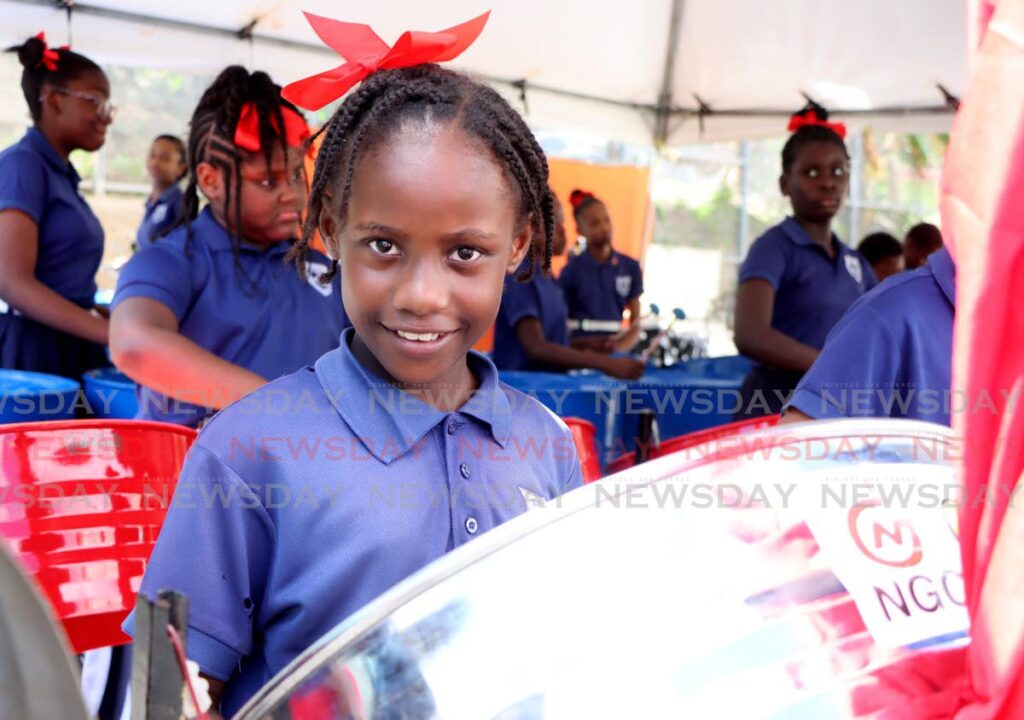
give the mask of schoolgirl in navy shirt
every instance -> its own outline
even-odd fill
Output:
[[[806,370],[814,363],[830,330],[854,302],[877,282],[869,263],[859,253],[843,244],[830,228],[848,187],[849,158],[843,138],[844,127],[827,122],[827,112],[812,103],[790,121],[793,133],[782,150],[781,192],[790,199],[794,214],[756,239],[740,269],[734,324],[735,343],[739,351],[756,362],[741,389],[742,404],[736,417],[754,417],[778,413]]]
[[[121,271],[112,308],[111,350],[116,365],[140,384],[138,418],[196,426],[206,417],[267,382],[306,365],[337,344],[346,323],[338,283],[320,284],[317,277],[327,271],[329,260],[318,252],[311,255],[308,276],[300,276],[284,261],[300,230],[300,214],[306,197],[305,142],[310,133],[297,109],[280,98],[280,88],[264,73],[233,66],[225,69],[203,95],[191,120],[188,166],[191,170],[179,228],[136,253]],[[210,203],[199,213],[199,191]]]
[[[0,367],[44,372],[78,379],[85,371],[108,364],[105,353],[109,323],[94,310],[95,276],[104,252],[104,232],[97,218],[79,191],[80,177],[68,159],[73,150],[97,151],[103,145],[116,109],[110,104],[110,85],[103,71],[92,60],[65,48],[49,48],[42,33],[14,49],[23,67],[21,84],[33,123],[23,138],[0,153]]]
[[[507,278],[495,327],[493,361],[500,370],[563,371],[572,368],[589,368],[599,370],[615,377],[633,379],[643,374],[644,363],[631,358],[622,358],[569,346],[567,309],[561,287],[550,274],[534,264],[532,257],[528,257],[515,275]],[[560,203],[554,202],[555,238],[551,253],[556,256],[565,251],[566,241],[563,216]],[[535,238],[535,255],[541,255],[543,238]]]
[[[615,250],[612,245],[612,223],[605,204],[591,193],[581,190],[574,190],[570,197],[578,233],[586,238],[586,246],[583,252],[571,258],[559,277],[559,282],[564,291],[569,313],[572,342],[583,347],[598,347],[605,350],[616,349],[629,349],[639,337],[640,304],[639,299],[643,291],[642,271],[637,260]],[[624,334],[619,329],[626,309],[630,314],[630,327]]]
[[[304,235],[294,254],[301,259],[316,227],[335,259],[328,276],[340,271],[345,307],[353,326],[344,332],[341,345],[308,367],[265,386],[217,415],[203,430],[189,454],[140,590],[148,594],[171,587],[189,596],[188,652],[208,678],[223,715],[230,716],[263,684],[333,626],[407,576],[491,528],[580,484],[579,465],[567,427],[536,401],[500,383],[493,363],[470,349],[495,320],[506,275],[516,272],[537,234],[550,243],[553,221],[545,155],[524,121],[498,93],[464,76],[429,63],[367,73],[372,60],[290,85],[285,92],[305,108],[318,109],[364,78],[327,123],[317,160]],[[418,34],[428,47],[419,57],[454,57],[479,33],[486,16],[440,34]],[[352,32],[354,27],[308,15],[322,37]],[[356,25],[366,61],[369,28]],[[331,46],[346,51],[344,39],[335,35]],[[210,492],[228,501],[203,502]]]
[[[179,184],[188,174],[187,153],[183,140],[175,136],[164,134],[154,139],[149,152],[146,165],[147,171],[152,180],[152,190],[145,203],[145,211],[143,219],[137,232],[135,246],[137,250],[147,246],[163,235],[177,224],[182,209],[183,193]]]

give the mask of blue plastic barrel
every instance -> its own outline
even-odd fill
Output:
[[[135,417],[137,409],[136,385],[130,378],[114,368],[102,368],[87,372],[83,377],[85,396],[95,416],[101,418],[130,419]]]
[[[17,370],[0,369],[0,424],[41,421],[74,419],[76,409],[76,397],[81,386],[75,381],[58,376]]]
[[[521,371],[503,372],[498,375],[502,381],[536,399],[562,418],[575,417],[591,422],[597,430],[598,455],[603,469],[605,463],[622,452],[621,443],[621,398],[626,384],[599,374],[569,375]]]
[[[649,371],[637,381],[630,383],[625,392],[622,405],[623,416],[621,445],[628,451],[635,450],[640,416],[643,412],[652,412],[657,416],[659,437],[661,441],[730,423],[740,403],[739,391],[751,365],[749,360],[740,355],[721,358],[710,358],[684,362],[666,369]]]

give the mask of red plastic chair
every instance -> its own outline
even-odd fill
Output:
[[[579,418],[562,418],[571,431],[582,469],[584,485],[600,479],[602,475],[599,460],[596,441],[596,428],[593,423]]]
[[[650,449],[649,459],[652,459],[697,446],[726,437],[748,434],[769,428],[778,424],[781,418],[780,414],[739,421],[703,430],[669,439]],[[617,457],[608,464],[607,473],[609,475],[634,467],[637,463],[637,453],[633,451]]]
[[[183,460],[197,433],[191,429],[162,423],[124,420],[91,420],[0,425],[0,535],[30,575],[36,579],[63,624],[75,653],[130,642],[119,626],[133,607],[147,561],[160,530]]]

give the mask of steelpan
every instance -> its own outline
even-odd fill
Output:
[[[489,718],[497,720],[548,718],[852,718],[899,710],[909,717],[919,696],[961,672],[968,629],[956,533],[956,467],[961,449],[953,433],[936,425],[894,420],[848,420],[783,427],[679,452],[610,477],[526,513],[425,568],[335,628],[267,684],[235,717],[246,718]]]

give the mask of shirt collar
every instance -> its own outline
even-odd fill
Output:
[[[155,199],[148,197],[145,204],[146,208],[153,207],[158,204],[171,204],[180,198],[183,194],[181,189],[177,184],[173,184]]]
[[[208,204],[199,214],[193,224],[193,233],[195,237],[201,237],[203,242],[214,251],[224,251],[231,252],[233,248],[232,239],[224,227],[215,219]],[[271,245],[268,250],[242,241],[239,246],[240,251],[257,254],[265,253],[269,256],[285,255],[290,249],[293,242],[286,240]]]
[[[319,358],[315,364],[317,377],[339,415],[374,456],[386,465],[417,447],[430,431],[451,415],[427,404],[383,380],[363,367],[351,352],[350,346],[355,330],[350,327],[343,330],[340,346]],[[467,356],[469,366],[480,382],[478,392],[457,411],[471,417],[487,426],[493,439],[503,448],[508,441],[511,409],[507,397],[499,382],[497,369],[489,359],[471,350]]]
[[[788,216],[781,225],[781,228],[789,240],[797,245],[805,246],[820,247],[817,243],[792,216]],[[837,249],[838,254],[842,254],[848,252],[849,248],[841,241],[835,233],[831,233],[831,237]]]
[[[944,247],[929,256],[927,264],[935,280],[952,306],[955,308],[955,281],[956,267],[948,250]]]
[[[72,181],[76,189],[80,181],[80,177],[73,165],[69,162],[62,159],[44,135],[36,127],[32,127],[27,130],[24,140],[29,147],[60,173],[68,176]]]

